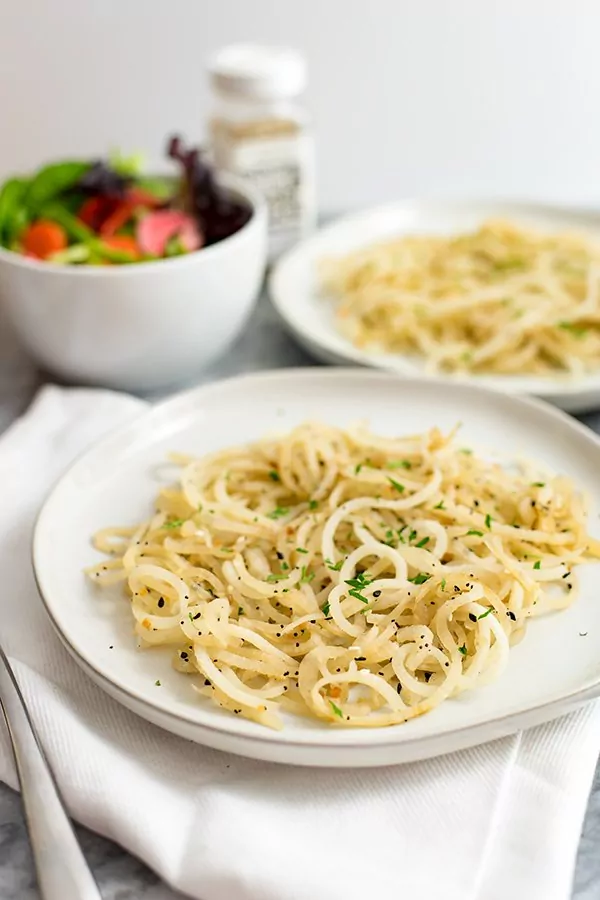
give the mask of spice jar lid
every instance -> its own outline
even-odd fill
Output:
[[[223,48],[208,62],[212,83],[216,90],[254,100],[273,100],[296,96],[304,90],[307,78],[305,61],[302,55],[294,49],[253,44],[235,44]]]

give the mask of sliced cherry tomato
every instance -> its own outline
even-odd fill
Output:
[[[114,210],[102,224],[99,231],[101,237],[105,238],[115,235],[117,231],[125,226],[131,217],[134,211],[135,205],[128,201],[122,201]]]
[[[144,206],[152,209],[164,205],[164,201],[158,198],[145,189],[138,187],[132,187],[126,192],[126,199],[136,206]]]
[[[113,198],[100,196],[93,196],[84,202],[79,211],[79,219],[95,231],[97,232],[108,217],[114,212],[120,201]]]

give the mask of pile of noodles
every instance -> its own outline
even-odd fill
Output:
[[[282,436],[192,459],[180,457],[181,483],[158,494],[155,514],[134,528],[109,528],[95,535],[95,545],[110,557],[88,571],[98,584],[123,583],[142,646],[171,645],[177,669],[196,676],[193,683],[198,692],[230,712],[278,728],[282,709],[345,726],[383,726],[404,722],[435,708],[447,698],[494,678],[506,664],[511,644],[522,637],[529,618],[570,605],[577,594],[576,565],[600,556],[600,544],[587,534],[584,500],[566,477],[549,475],[542,479],[523,465],[519,470],[484,460],[438,431],[395,439],[379,437],[362,428],[347,430],[309,422]]]

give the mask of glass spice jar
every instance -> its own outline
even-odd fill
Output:
[[[307,111],[297,102],[306,85],[306,67],[304,58],[296,50],[249,44],[240,44],[227,47],[217,53],[210,62],[209,69],[214,96],[214,108],[211,123],[211,148],[215,166],[219,170],[248,179],[265,197],[269,213],[269,247],[271,259],[308,233],[315,226],[316,216],[314,142]]]

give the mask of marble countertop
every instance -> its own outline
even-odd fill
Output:
[[[195,383],[201,383],[243,372],[294,366],[314,365],[313,361],[284,333],[264,295],[260,300],[244,334],[220,361],[202,374]],[[112,843],[83,829],[78,830],[87,857],[96,875],[104,900],[176,900],[182,896],[168,889],[145,865]],[[0,783],[0,900],[39,900],[19,796]],[[38,388],[46,379],[18,346],[0,309],[0,431],[4,430],[25,408]],[[598,900],[600,891],[600,769],[598,769],[583,828],[577,862],[573,900]],[[600,412],[583,418],[586,423],[600,434]]]

